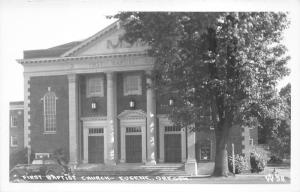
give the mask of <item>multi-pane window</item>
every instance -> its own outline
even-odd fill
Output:
[[[52,133],[56,132],[56,96],[54,92],[52,92],[50,87],[48,87],[48,92],[44,95],[43,100],[44,112],[43,117],[44,115],[44,131],[47,132]]]
[[[17,137],[15,136],[11,136],[11,147],[15,147],[19,145],[18,144]]]
[[[87,77],[86,86],[86,96],[89,97],[102,97],[104,96],[103,79],[102,77],[89,77],[88,79]]]
[[[249,145],[252,146],[254,145],[254,140],[251,138],[249,138]]]
[[[17,127],[17,117],[14,115],[12,115],[11,118],[11,127]]]
[[[125,96],[130,95],[141,95],[142,93],[141,80],[141,76],[139,75],[126,75],[123,82],[124,84],[124,94]]]
[[[104,133],[103,130],[104,132],[103,128],[89,128],[89,135],[96,134],[103,134]]]
[[[211,140],[208,140],[204,141],[202,144],[201,142],[200,149],[200,160],[210,160],[211,158]]]

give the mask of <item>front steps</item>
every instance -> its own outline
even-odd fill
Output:
[[[110,166],[101,164],[87,164],[79,165],[75,170],[75,174],[81,176],[136,176],[187,176],[184,169],[184,165],[180,163],[176,164],[160,164],[152,165],[136,164],[132,164],[127,163],[123,164],[118,164],[114,166]]]

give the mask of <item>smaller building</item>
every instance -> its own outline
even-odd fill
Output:
[[[10,139],[9,138],[10,145],[9,143],[10,149],[10,154],[14,153],[23,149],[24,149],[24,102],[22,101],[17,101],[15,102],[10,102],[9,105],[9,133]]]

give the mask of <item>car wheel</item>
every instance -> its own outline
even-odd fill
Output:
[[[60,174],[58,174],[52,170],[48,170],[46,173],[46,175],[50,175],[57,176]]]
[[[21,180],[21,176],[20,175],[17,171],[13,171],[10,175],[10,180],[14,182]]]

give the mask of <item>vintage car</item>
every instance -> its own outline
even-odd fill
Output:
[[[38,175],[43,177],[47,175],[62,176],[62,175],[71,173],[70,167],[69,169],[67,165],[66,165],[55,159],[36,159],[32,161],[32,164],[19,164],[14,167],[10,172],[10,180],[12,181],[24,178],[21,176],[29,176]]]

